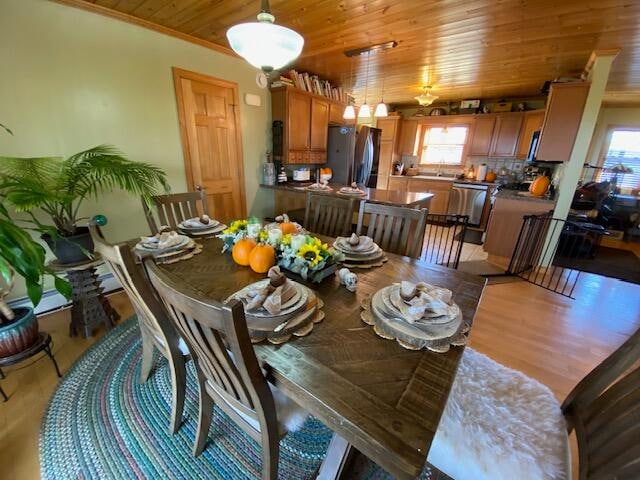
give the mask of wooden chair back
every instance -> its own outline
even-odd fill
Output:
[[[341,236],[347,236],[351,234],[352,230],[353,213],[355,209],[356,202],[360,201],[359,199],[338,197],[331,195],[312,193],[310,191],[307,195],[304,222],[304,228],[315,234],[330,236],[334,237]]]
[[[209,214],[206,195],[204,189],[199,189],[194,192],[190,192],[162,195],[151,197],[156,210],[159,222],[155,218],[152,210],[146,201],[142,199],[143,208],[152,234],[157,233],[161,225],[169,225],[174,231],[179,223],[190,218],[198,217],[204,214]]]
[[[199,376],[216,404],[253,438],[260,442],[279,442],[276,414],[273,397],[256,358],[249,336],[242,303],[236,300],[223,304],[207,298],[185,285],[178,285],[165,275],[149,257],[144,261],[150,281],[169,312],[178,330],[188,345]],[[256,431],[238,412],[260,422],[260,433]]]
[[[89,230],[94,243],[94,250],[101,255],[106,264],[120,284],[130,300],[135,311],[141,329],[145,329],[152,339],[154,344],[163,355],[168,358],[172,355],[182,355],[178,348],[179,338],[169,319],[166,311],[153,292],[140,266],[136,265],[134,257],[130,247],[125,243],[114,245],[107,242],[99,229],[96,225],[90,225]]]
[[[365,234],[370,237],[385,251],[418,259],[421,257],[426,223],[427,209],[415,209],[371,203],[365,201],[360,204],[357,227],[357,235]]]
[[[584,378],[573,390],[564,401],[562,409],[569,426],[569,431],[575,430],[578,446],[579,480],[622,479],[640,478],[640,330],[638,330],[620,347]]]
[[[456,269],[457,270],[467,229],[469,216],[463,215],[439,214],[428,214],[426,220],[426,229],[425,234],[423,260],[432,263]]]

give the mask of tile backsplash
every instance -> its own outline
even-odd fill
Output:
[[[521,175],[525,165],[525,161],[521,159],[509,158],[486,158],[468,157],[463,166],[444,166],[440,168],[436,166],[424,166],[419,168],[420,173],[427,174],[433,174],[440,172],[446,175],[455,175],[467,171],[472,165],[477,172],[479,166],[483,163],[487,164],[488,170],[492,170],[497,173],[504,166],[515,178]]]

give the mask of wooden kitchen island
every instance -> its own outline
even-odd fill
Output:
[[[366,195],[357,198],[373,203],[412,208],[429,208],[431,200],[435,194],[426,192],[412,192],[371,188],[365,188]],[[302,186],[290,183],[270,186],[261,184],[261,187],[274,190],[275,196],[275,215],[283,213],[287,213],[293,220],[302,221],[306,204],[306,196],[309,191]],[[338,193],[339,189],[345,185],[331,184],[333,191],[327,192],[320,192],[312,191],[315,193],[344,197],[348,198],[349,196]]]

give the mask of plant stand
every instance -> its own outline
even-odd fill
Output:
[[[103,293],[103,289],[97,273],[97,267],[104,262],[98,255],[94,253],[94,259],[76,264],[62,264],[55,260],[49,263],[49,267],[58,272],[65,273],[73,289],[72,294],[70,336],[76,336],[80,331],[85,339],[92,336],[95,328],[102,324],[109,330],[120,317]]]
[[[32,346],[18,354],[7,357],[0,357],[0,367],[10,366],[21,362],[43,351],[44,351],[51,360],[54,366],[56,373],[59,378],[62,376],[57,363],[51,349],[52,340],[50,334],[43,332],[39,332],[38,338]],[[8,398],[4,391],[0,388],[0,394],[6,402]],[[5,378],[4,372],[0,369],[1,378]]]

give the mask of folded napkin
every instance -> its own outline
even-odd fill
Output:
[[[183,226],[190,228],[200,228],[213,227],[218,223],[214,220],[211,220],[208,215],[203,215],[200,217],[196,217],[188,219],[182,222]]]
[[[245,304],[248,311],[256,310],[263,307],[270,315],[277,315],[282,309],[282,305],[289,301],[296,293],[296,289],[280,271],[279,267],[271,267],[268,273],[269,283],[259,288],[252,288],[242,294],[240,298]]]
[[[182,239],[178,233],[174,231],[165,231],[154,236],[150,237],[141,237],[141,242],[145,247],[150,248],[154,248],[160,250],[168,248],[181,243]]]
[[[451,310],[451,302],[452,296],[451,291],[440,287],[435,287],[422,282],[416,284],[406,281],[402,281],[400,287],[399,296],[392,299],[392,302],[406,320],[410,323],[414,323],[424,318],[432,318],[450,314]]]
[[[367,236],[359,236],[354,233],[349,238],[345,237],[338,237],[336,241],[341,250],[345,252],[367,252],[373,249],[374,245],[373,239]]]

